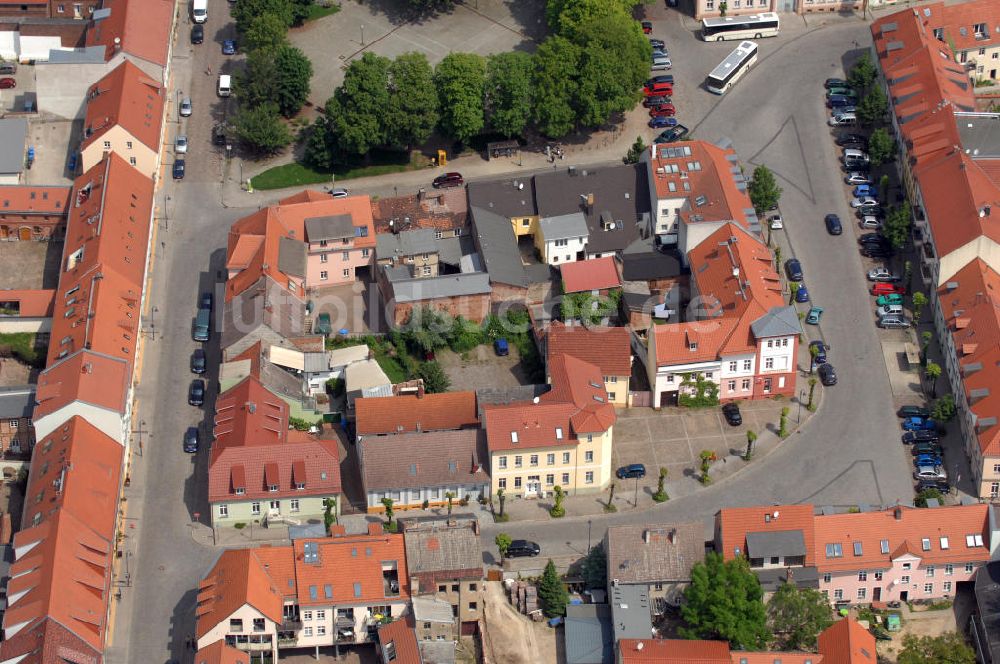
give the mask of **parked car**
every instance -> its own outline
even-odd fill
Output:
[[[4,78],[0,78],[0,89],[12,89],[16,88],[16,80],[13,78],[6,77]]]
[[[660,144],[676,142],[685,138],[689,134],[689,129],[680,123],[672,128],[666,130],[656,137],[654,143]]]
[[[188,427],[183,438],[183,451],[186,453],[196,453],[199,448],[199,430],[195,427]]]
[[[842,152],[842,157],[844,161],[857,161],[865,163],[870,163],[870,156],[863,150],[855,148],[844,148]]]
[[[843,230],[842,224],[837,214],[827,214],[824,219],[827,230],[830,235],[838,235],[842,234]]]
[[[852,113],[841,112],[839,111],[832,114],[828,121],[828,126],[851,126],[857,123],[856,115]]]
[[[933,454],[939,456],[943,456],[944,454],[943,448],[937,443],[931,442],[919,442],[921,443],[916,443],[911,446],[911,455],[918,456],[924,454]]]
[[[213,307],[214,300],[213,295],[210,291],[206,291],[201,293],[199,300],[199,309],[207,309],[211,311]]]
[[[790,258],[785,263],[785,269],[788,279],[792,281],[802,281],[804,277],[800,262],[794,258]]]
[[[652,58],[654,61],[658,58],[669,58],[669,52],[664,49],[654,48],[652,52]]]
[[[928,409],[924,407],[913,405],[904,405],[898,409],[897,416],[901,418],[908,418],[912,417],[927,418],[931,417]]]
[[[915,484],[915,491],[919,493],[925,490],[934,489],[946,494],[950,492],[951,488],[950,484],[946,480],[922,479]]]
[[[862,146],[867,147],[868,143],[868,139],[864,135],[856,133],[845,133],[840,135],[835,139],[835,143],[839,146],[843,147],[858,146]]]
[[[190,33],[190,40],[192,44],[202,44],[204,40],[204,27],[201,23],[197,23],[192,26]]]
[[[887,242],[887,238],[876,232],[859,234],[858,241],[859,245],[872,244],[883,244]]]
[[[853,108],[856,103],[856,98],[849,97],[837,94],[838,95],[828,95],[826,102],[827,107],[834,109],[845,109],[851,106],[853,113]]]
[[[662,40],[654,38],[649,38],[649,42],[651,46],[654,50],[665,50],[665,42]]]
[[[193,107],[192,102],[190,97],[184,97],[179,108],[179,112],[180,116],[184,117],[188,117],[192,115],[193,111]]]
[[[186,168],[186,164],[185,159],[176,159],[172,167],[172,175],[173,179],[178,180],[183,179],[185,175]]]
[[[653,26],[651,21],[641,21],[641,25],[643,33],[648,35],[652,32]]]
[[[772,215],[769,220],[769,227],[773,230],[778,230],[783,229],[783,220],[781,214]]]
[[[910,327],[911,323],[906,317],[898,314],[890,314],[880,317],[877,322],[877,326],[883,329],[906,329]]]
[[[860,253],[864,256],[870,258],[888,258],[894,255],[895,251],[891,246],[883,244],[866,244],[860,249]]]
[[[645,97],[662,96],[672,96],[673,83],[648,83],[643,89],[643,93]]]
[[[234,55],[236,52],[236,44],[235,40],[227,39],[222,42],[222,55]]]
[[[663,104],[671,103],[671,97],[667,96],[661,96],[652,96],[644,98],[642,103],[644,107],[649,108],[655,107],[659,106]]]
[[[883,222],[873,215],[863,215],[858,225],[863,229],[873,229],[877,230],[882,228]]]
[[[432,185],[435,188],[440,188],[459,187],[464,185],[464,178],[459,172],[448,172],[434,178]]]
[[[850,86],[849,82],[843,79],[837,78],[827,78],[825,81],[824,86],[826,89],[837,88],[844,88]]]
[[[941,466],[919,466],[913,474],[914,479],[919,480],[935,480],[939,481],[947,479],[947,475]]]
[[[660,75],[654,76],[646,81],[646,85],[649,86],[660,84],[666,84],[673,85],[674,81],[674,76],[670,74]]]
[[[207,367],[206,354],[203,348],[197,348],[193,353],[190,360],[190,369],[193,374],[205,374]]]
[[[186,154],[188,147],[188,140],[186,135],[180,133],[175,139],[175,154]]]
[[[205,381],[201,379],[196,379],[191,382],[189,389],[188,400],[188,404],[195,406],[201,406],[204,404],[205,392]]]
[[[817,325],[820,323],[824,310],[822,307],[813,306],[809,310],[805,320],[807,324]]]
[[[917,444],[923,442],[929,442],[936,443],[940,441],[940,435],[935,431],[912,431],[902,434],[901,440],[904,445],[908,445]]]
[[[658,117],[672,117],[676,114],[676,110],[672,102],[667,104],[663,104],[659,106],[650,108],[648,111],[649,116],[653,118]]]
[[[0,75],[12,75],[16,74],[17,68],[17,63],[12,61],[0,61]]]
[[[799,303],[808,303],[810,300],[810,295],[804,283],[801,283],[799,287],[795,292],[795,301]]]
[[[881,295],[876,298],[876,305],[878,306],[903,305],[903,296],[899,294],[887,294],[885,295]],[[926,409],[920,408],[918,409],[924,413],[918,416],[926,416]],[[908,415],[900,415],[902,418]],[[912,407],[903,407],[907,409]]]
[[[512,540],[508,548],[507,553],[507,558],[518,557],[532,557],[540,554],[540,547],[537,543],[522,539]]]
[[[871,291],[871,295],[898,294],[905,294],[905,288],[901,285],[885,282],[880,282],[873,285]]]
[[[332,321],[329,313],[324,312],[318,315],[314,329],[315,333],[318,334],[329,337],[332,333]]]
[[[651,118],[648,122],[648,126],[652,128],[664,128],[673,127],[678,124],[678,120],[674,117],[661,116],[657,116]]]
[[[871,169],[870,163],[853,160],[849,160],[842,163],[842,170],[846,173],[853,172],[857,172],[866,174],[870,173]]]
[[[856,102],[858,98],[858,94],[854,89],[842,86],[840,87],[836,87],[828,88],[825,94],[828,99],[834,96],[842,96],[853,100]]]
[[[646,473],[646,470],[644,464],[631,464],[620,467],[616,471],[616,475],[619,479],[644,478]]]
[[[871,185],[867,184],[857,184],[853,190],[853,195],[856,197],[864,197],[866,196],[877,197],[877,189]]]
[[[346,188],[336,187],[329,190],[331,197],[336,199],[349,197],[350,193]]]
[[[821,383],[825,386],[832,386],[837,384],[837,375],[833,365],[826,363],[819,366],[817,370]]]
[[[930,454],[921,454],[913,459],[914,466],[918,467],[927,466],[943,466],[943,460],[941,456]]]
[[[742,424],[742,417],[739,406],[736,402],[729,402],[722,406],[722,412],[728,424],[732,426],[738,426]]]
[[[856,196],[851,201],[851,206],[854,208],[859,208],[865,206],[875,206],[879,205],[878,199],[871,195],[865,195],[863,196]]]
[[[507,356],[509,353],[509,348],[508,341],[504,338],[499,338],[494,341],[494,349],[497,356]]]
[[[903,429],[907,431],[936,431],[938,427],[937,422],[929,418],[914,417],[904,418],[901,424]]]
[[[868,281],[887,282],[894,282],[899,280],[899,277],[891,272],[885,266],[878,266],[869,270],[867,274]]]
[[[868,174],[859,172],[850,172],[845,178],[845,183],[849,185],[869,185],[873,183],[872,179]]]
[[[827,356],[826,351],[830,348],[821,340],[814,340],[809,343],[810,355],[815,366],[821,365],[827,362]],[[815,347],[817,350],[814,356],[811,349]]]

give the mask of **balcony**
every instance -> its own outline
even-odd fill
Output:
[[[287,632],[283,631],[278,633],[277,638],[277,643],[279,648],[295,647],[297,645],[298,639],[295,632]]]
[[[296,632],[302,629],[303,623],[298,615],[293,617],[285,617],[278,627],[279,631],[289,632]]]
[[[397,570],[394,569],[390,570],[383,570],[383,584],[385,597],[397,597],[400,593],[400,587]]]

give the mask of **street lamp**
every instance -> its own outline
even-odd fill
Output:
[[[638,487],[638,479],[639,479],[638,475],[636,475],[635,480],[635,490],[634,499],[633,503],[634,507],[637,507]]]
[[[802,402],[805,397],[805,391],[803,388],[800,392],[798,401],[797,424],[800,423],[801,417]]]
[[[154,305],[151,310],[150,323],[150,327],[151,339],[155,342],[155,315],[158,311],[158,308]]]
[[[165,193],[164,206],[164,229],[169,231],[169,224],[168,203],[172,200],[170,196]]]
[[[361,45],[365,47],[364,29],[364,25],[362,24],[360,25],[361,35]]]
[[[592,522],[589,518],[588,521],[588,554],[590,553],[591,549],[591,532]]]

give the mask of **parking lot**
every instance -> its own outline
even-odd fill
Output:
[[[529,384],[521,366],[520,359],[517,349],[514,345],[509,345],[509,355],[501,357],[497,356],[491,345],[482,345],[460,355],[448,350],[437,351],[436,358],[448,376],[451,382],[450,391],[473,390],[484,387],[507,388]]]

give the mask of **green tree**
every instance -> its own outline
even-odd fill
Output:
[[[942,369],[940,365],[932,361],[928,361],[924,369],[924,374],[928,381],[930,382],[932,391],[932,398],[936,398],[936,391],[937,381],[942,373]]]
[[[920,357],[921,365],[926,365],[927,351],[933,339],[933,333],[930,331],[925,331],[921,333],[921,342]]]
[[[389,524],[391,525],[392,523],[394,512],[394,502],[392,498],[388,497],[381,498],[381,502],[384,507],[386,517]]]
[[[337,521],[336,511],[337,499],[334,497],[330,497],[323,500],[324,510],[324,523],[327,534],[329,535],[331,527]]]
[[[594,19],[581,26],[579,36],[575,41],[581,48],[575,102],[578,121],[585,126],[597,127],[607,122],[613,114],[622,113],[634,107],[640,96],[640,90],[649,73],[651,47],[640,26],[630,15],[616,13],[605,19]]]
[[[506,498],[505,496],[505,492],[503,488],[498,488],[497,493],[497,497],[499,505],[499,515],[502,516],[504,515],[505,503]]]
[[[310,91],[310,81],[313,71],[311,62],[301,50],[289,45],[283,45],[277,49],[275,56],[275,62],[277,70],[276,91],[276,100],[280,113],[286,117],[291,117],[298,113],[305,102]]]
[[[923,307],[927,305],[929,301],[926,295],[923,292],[917,291],[912,294],[913,318],[915,324],[920,322]]]
[[[290,0],[240,0],[232,6],[231,12],[236,24],[237,30],[242,34],[246,32],[252,24],[254,19],[265,14],[273,14],[286,30],[294,23],[295,15]]]
[[[616,482],[612,480],[608,484],[609,497],[605,506],[606,511],[616,509],[613,503],[614,496],[616,488]]]
[[[778,436],[781,438],[786,438],[790,433],[787,428],[789,411],[789,407],[783,407],[780,412],[779,427]]]
[[[783,190],[777,183],[773,173],[768,167],[762,165],[755,168],[749,185],[748,192],[755,209],[760,213],[765,212],[778,204]]]
[[[948,393],[935,401],[931,409],[931,417],[936,421],[943,422],[947,422],[953,419],[957,413],[957,408],[953,396]]]
[[[486,68],[485,59],[477,54],[452,52],[439,62],[434,72],[434,83],[438,94],[441,113],[441,126],[446,134],[460,141],[465,142],[482,132],[485,126],[484,96],[486,79]]]
[[[811,359],[810,366],[810,374],[813,374],[816,367],[816,360],[820,352],[819,346],[810,344],[808,347]]]
[[[338,148],[328,120],[325,116],[321,116],[305,131],[304,150],[304,159],[307,164],[318,170],[329,171],[333,169],[338,152]]]
[[[292,142],[292,135],[288,128],[280,118],[276,104],[266,104],[253,107],[241,107],[229,123],[235,134],[245,146],[253,152],[266,155],[275,154]]]
[[[433,70],[425,55],[421,53],[412,52],[402,54],[393,60],[389,68],[389,86],[390,98],[386,122],[386,137],[389,144],[406,149],[423,143],[430,138],[439,120],[439,103],[433,80]]]
[[[547,617],[565,616],[567,603],[569,599],[567,589],[558,574],[552,560],[550,558],[538,583],[538,597],[541,602],[543,611]]]
[[[802,286],[802,284],[797,282],[789,282],[789,305],[792,305],[794,303],[796,295]]]
[[[886,217],[881,230],[881,234],[889,240],[894,248],[899,249],[903,248],[907,243],[910,237],[910,231],[912,220],[911,209],[908,201],[906,201],[898,208],[892,208]]]
[[[629,150],[623,160],[626,164],[633,164],[638,163],[647,147],[641,136],[637,136],[636,141],[630,146]]]
[[[976,658],[974,650],[970,647],[961,633],[957,632],[951,632],[936,637],[926,636],[908,635],[903,638],[903,646],[897,657],[897,664],[975,664]]]
[[[602,588],[606,588],[607,584],[607,557],[602,543],[599,543],[592,547],[583,561],[582,568],[582,574],[586,584],[589,589]]]
[[[264,105],[273,104],[277,105],[279,94],[278,83],[280,74],[278,70],[276,49],[256,49],[248,54],[243,70],[236,74],[235,89],[241,108],[248,109]]]
[[[496,535],[494,540],[499,552],[501,564],[506,556],[512,541],[512,539],[510,535],[501,532]]]
[[[779,644],[780,650],[815,650],[818,634],[833,623],[832,609],[827,598],[818,591],[810,588],[798,589],[794,583],[784,582],[767,603],[768,624]]]
[[[720,14],[721,18],[727,16],[728,4],[726,0],[722,0],[719,6]]]
[[[276,49],[287,44],[287,27],[279,16],[273,13],[268,12],[251,17],[241,40],[241,47],[244,51],[249,52],[264,48]]]
[[[849,73],[848,79],[851,86],[861,91],[866,91],[874,83],[877,73],[875,66],[872,61],[867,51],[861,54]]]
[[[434,361],[423,362],[418,370],[418,376],[423,380],[426,391],[430,393],[439,393],[447,391],[450,384],[450,380],[438,362]]]
[[[531,118],[532,106],[532,77],[533,61],[529,54],[519,51],[509,51],[488,56],[486,67],[486,105],[487,123],[491,130],[509,138],[521,134]]]
[[[444,494],[447,500],[447,513],[449,516],[452,514],[453,506],[453,501],[456,496],[455,492],[448,491]]]
[[[565,508],[563,504],[565,494],[561,486],[557,485],[554,488],[554,503],[549,512],[551,517],[558,518],[565,516]]]
[[[895,154],[896,148],[896,142],[885,128],[880,127],[873,130],[869,138],[868,149],[871,165],[875,167],[892,160]]]
[[[860,122],[867,126],[872,126],[881,123],[885,117],[888,107],[888,103],[885,94],[880,87],[873,87],[865,96],[857,107],[857,117]]]
[[[758,435],[753,430],[748,430],[746,433],[747,443],[745,452],[743,458],[744,460],[749,461],[753,456],[755,447],[755,443],[758,437]]]
[[[389,81],[390,59],[367,51],[361,58],[353,61],[347,68],[342,85],[336,89],[333,97],[326,103],[326,115],[337,144],[345,152],[358,155],[367,154],[372,148],[385,144],[387,137],[386,124],[386,110],[390,104]]]
[[[745,558],[740,557],[724,562],[720,554],[712,552],[707,555],[705,561],[696,564],[691,571],[691,583],[685,591],[685,601],[681,609],[681,617],[686,625],[679,630],[682,637],[692,639],[714,639],[727,640],[734,649],[762,649],[771,637],[767,625],[767,612],[762,601],[763,593],[757,576],[751,571]]]
[[[665,489],[665,483],[668,473],[668,469],[665,467],[660,467],[658,476],[657,489],[655,493],[653,493],[652,497],[655,502],[665,502],[669,497]]]
[[[293,25],[298,26],[303,24],[310,13],[314,0],[289,0],[291,5]]]
[[[578,65],[580,57],[580,49],[568,40],[557,36],[551,36],[541,43],[533,56],[534,70],[533,80],[534,100],[533,119],[539,131],[546,136],[556,138],[563,137],[575,128],[577,119],[576,111],[572,103],[577,94]]]
[[[631,17],[632,6],[637,3],[630,0],[549,0],[546,5],[546,17],[550,30],[554,33],[569,39],[576,39],[582,26],[589,24],[595,20],[605,20],[614,15],[625,15]]]
[[[919,508],[928,508],[928,499],[936,499],[940,502],[943,498],[943,494],[938,489],[932,488],[928,488],[919,492],[915,498],[914,505]]]
[[[807,409],[811,412],[815,410],[814,397],[815,388],[818,381],[815,377],[810,377],[808,381],[809,387],[809,393],[807,405]]]
[[[454,4],[454,0],[405,0],[410,8],[421,13],[431,13],[439,11],[445,11],[452,8]]]

